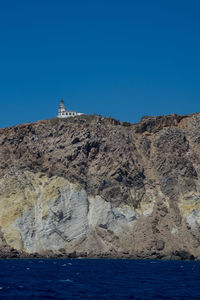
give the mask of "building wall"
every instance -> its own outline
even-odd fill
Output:
[[[83,115],[80,113],[78,113],[74,111],[59,111],[59,113],[58,117],[61,118],[74,117],[79,115]]]

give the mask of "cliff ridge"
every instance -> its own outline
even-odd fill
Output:
[[[200,115],[199,113],[184,116],[174,115],[154,117],[143,117],[138,125],[99,116],[81,116],[65,119],[52,119],[0,129],[0,248],[2,257],[25,256],[54,256],[123,257],[192,259],[200,257]]]

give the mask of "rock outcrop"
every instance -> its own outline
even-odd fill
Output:
[[[200,258],[200,113],[183,116],[174,115],[155,117],[143,117],[140,123],[132,124],[98,116],[81,116],[62,120],[57,118],[6,128],[0,130],[0,257],[45,256],[121,257],[191,259]]]

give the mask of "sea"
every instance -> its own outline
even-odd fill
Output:
[[[200,299],[200,261],[171,261],[149,260],[89,259],[22,259],[8,260],[0,260],[0,299],[93,299],[175,299]]]

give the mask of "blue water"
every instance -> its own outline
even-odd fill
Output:
[[[0,299],[100,299],[196,299],[200,299],[200,262],[176,261],[114,260],[92,260],[78,259],[56,260],[47,260],[39,259],[37,260],[0,260]]]

